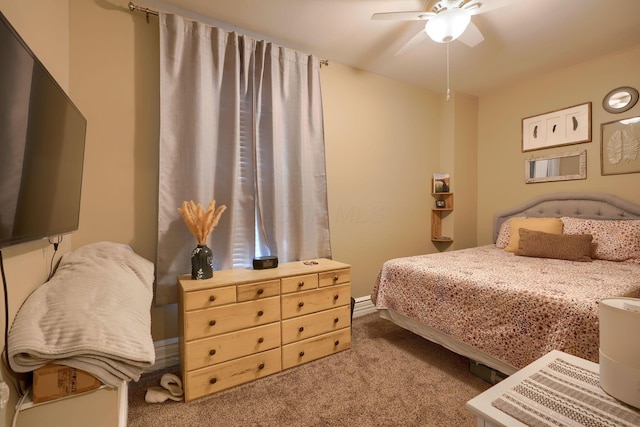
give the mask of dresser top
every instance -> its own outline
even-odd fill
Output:
[[[350,268],[349,264],[323,258],[310,260],[316,264],[306,264],[302,261],[297,261],[282,263],[275,268],[259,270],[251,268],[241,269],[243,268],[214,271],[212,278],[203,280],[196,280],[192,279],[190,274],[183,275],[178,277],[180,288],[182,292],[188,292],[218,287],[254,282],[273,280],[294,276],[320,273],[333,270]]]

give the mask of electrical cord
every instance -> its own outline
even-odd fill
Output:
[[[0,250],[0,275],[3,287],[4,305],[5,310],[4,311],[5,326],[4,331],[4,348],[2,361],[6,368],[16,380],[14,385],[23,398],[27,395],[29,390],[25,390],[15,371],[11,367],[8,354],[9,321],[9,308],[8,287],[6,277],[2,250]],[[53,275],[53,266],[56,254],[58,250],[59,246],[63,239],[63,236],[58,236],[54,242],[49,237],[48,242],[54,246],[54,252],[51,259],[50,266],[50,270],[48,280],[50,280]]]
[[[17,422],[18,416],[21,410],[25,400],[26,400],[29,394],[31,387],[29,387],[26,391],[21,397],[18,401],[16,405],[15,411],[13,415],[12,423],[12,427],[16,427],[17,426]]]
[[[4,302],[4,316],[5,322],[4,337],[3,364],[14,380],[13,384],[20,395],[23,394],[25,391],[18,377],[18,375],[12,368],[9,361],[8,350],[9,322],[9,306],[8,289],[4,265],[3,254],[0,249],[0,274],[3,286]]]
[[[53,245],[54,249],[54,252],[51,259],[50,264],[50,270],[47,281],[48,280],[50,280],[53,275],[54,271],[53,266],[56,254],[58,250],[58,248],[63,239],[63,236],[57,236],[56,241],[52,241],[52,239],[48,237],[48,242]]]
[[[9,364],[8,349],[8,341],[9,319],[8,292],[8,290],[5,272],[2,252],[0,249],[0,271],[3,285],[4,303],[5,328],[4,331],[4,348],[5,362],[7,369],[11,369]]]

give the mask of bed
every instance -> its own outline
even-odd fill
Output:
[[[640,206],[608,194],[596,193],[561,193],[542,196],[494,216],[494,244],[459,250],[386,260],[379,273],[372,294],[372,300],[380,316],[468,358],[505,374],[510,375],[552,350],[557,349],[598,363],[599,330],[598,317],[598,301],[610,297],[627,297],[640,298]]]

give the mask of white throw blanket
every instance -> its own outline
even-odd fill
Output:
[[[155,352],[150,330],[150,308],[153,295],[154,267],[152,263],[133,252],[129,246],[110,242],[101,242],[82,247],[64,255],[54,276],[31,294],[17,313],[10,330],[8,344],[10,365],[17,372],[30,372],[49,363],[70,366],[90,373],[108,385],[116,386],[123,380],[138,380],[142,372],[155,362]]]

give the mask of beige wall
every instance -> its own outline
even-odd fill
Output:
[[[538,195],[551,192],[592,191],[611,193],[640,204],[640,174],[634,174],[602,176],[600,170],[600,123],[640,115],[640,103],[624,114],[609,114],[602,107],[602,99],[611,89],[621,86],[640,88],[640,45],[635,48],[543,75],[521,84],[511,86],[482,97],[479,101],[478,128],[478,231],[478,245],[491,243],[493,216],[495,212],[515,205]],[[521,119],[527,117],[579,104],[592,101],[592,142],[553,148],[521,153]],[[524,184],[524,160],[529,157],[583,149],[587,149],[587,180]]]
[[[74,99],[87,118],[88,122],[80,229],[74,236],[74,247],[102,240],[108,240],[128,244],[141,256],[154,261],[156,256],[158,127],[159,107],[159,64],[157,19],[152,17],[148,24],[144,14],[130,12],[123,1],[121,7],[105,1],[70,0],[71,46],[71,81]],[[152,308],[152,333],[155,341],[177,336],[177,306],[169,305]]]
[[[69,33],[68,2],[63,0],[54,3],[42,0],[22,0],[18,2],[10,0],[0,0],[0,10],[16,29],[24,40],[62,87],[69,93]],[[47,279],[54,254],[53,246],[44,241],[39,241],[2,249],[7,287],[9,324],[11,323],[22,303],[34,289]],[[17,396],[13,381],[4,368],[0,376],[10,384],[11,390],[10,400],[5,410],[0,411],[0,426],[10,425]],[[71,236],[66,236],[55,257],[54,262],[58,260],[60,255],[70,249]],[[1,316],[2,333],[4,334],[5,324],[4,316]],[[3,298],[0,304],[5,311]],[[0,348],[4,349],[4,340]]]
[[[34,0],[27,0],[19,2],[0,0],[0,9],[24,40],[62,87],[69,93],[69,46],[68,3],[64,1],[56,2],[55,6],[50,2]],[[9,296],[9,315],[10,322],[23,301],[34,288],[45,281],[49,273],[51,260],[54,254],[53,247],[45,241],[40,241],[7,248],[2,251],[4,259]],[[68,250],[71,237],[67,236],[58,252],[62,253]],[[4,317],[1,322],[4,326]]]
[[[439,161],[438,145],[440,112],[438,98],[430,92],[368,73],[361,72],[333,62],[321,70],[323,93],[331,237],[333,259],[352,264],[352,293],[354,297],[369,295],[381,264],[389,258],[431,252],[429,217],[432,199],[429,193],[430,178]]]
[[[475,231],[477,220],[476,214],[477,170],[477,120],[478,98],[462,94],[452,94],[450,100],[442,100],[443,117],[441,124],[439,172],[449,173],[451,177],[451,190],[453,194],[453,211],[443,216],[443,235],[453,237],[453,243],[446,243],[438,242],[434,243],[438,250],[450,250],[467,248],[476,246],[476,235]]]
[[[585,190],[610,191],[639,203],[639,192],[629,193],[637,185],[639,174],[601,178],[599,171],[599,124],[614,117],[601,109],[600,101],[609,89],[621,85],[640,86],[638,70],[640,53],[638,49],[563,70],[481,97],[454,95],[450,102],[425,90],[333,63],[322,69],[331,232],[334,258],[353,265],[353,296],[368,296],[382,261],[389,258],[438,251],[430,241],[430,211],[434,203],[429,191],[432,172],[451,172],[456,209],[445,219],[444,228],[456,238],[451,250],[490,242],[493,212],[543,192]],[[19,30],[33,38],[56,77],[69,82],[71,96],[89,120],[80,230],[73,235],[72,248],[103,239],[126,243],[149,260],[155,259],[158,102],[158,32],[155,17],[148,25],[143,14],[131,14],[126,7],[103,1],[69,0],[69,16],[59,2],[44,9],[45,1],[0,2],[3,11],[21,23]],[[520,118],[592,100],[594,142],[578,146],[588,148],[588,179],[584,181],[524,185],[522,175],[524,156],[520,150]],[[152,331],[155,341],[177,336],[176,305],[152,308]],[[37,285],[46,277],[50,249],[46,245],[23,246],[13,259],[37,260],[43,273],[26,280]],[[32,275],[13,266],[13,277],[23,278]],[[24,294],[11,301],[17,308],[24,298]],[[626,115],[639,112],[639,105]]]
[[[353,293],[355,297],[369,295],[380,265],[384,259],[436,250],[429,242],[429,212],[432,202],[428,190],[428,183],[438,161],[439,110],[437,97],[421,89],[333,63],[321,70],[324,98],[329,201],[333,258],[353,264]],[[124,7],[116,7],[109,3],[71,0],[71,83],[76,101],[89,121],[80,230],[74,236],[74,247],[100,240],[111,240],[129,244],[144,257],[154,261],[156,244],[158,89],[158,40],[157,17],[147,25],[144,14],[132,14]],[[177,336],[177,312],[175,304],[152,308],[152,333],[155,341]]]

